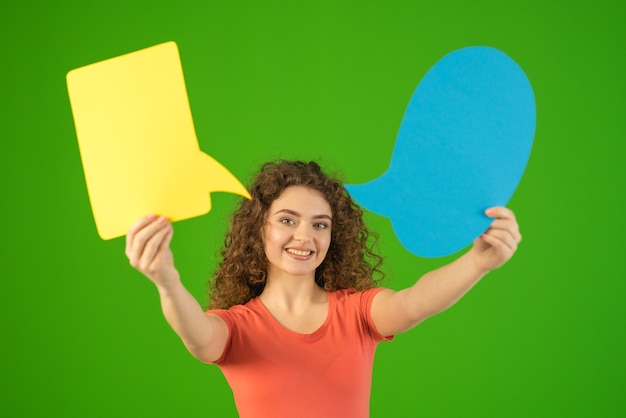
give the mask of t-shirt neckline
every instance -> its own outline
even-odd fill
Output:
[[[268,319],[276,329],[285,334],[298,338],[306,340],[316,339],[321,336],[332,321],[335,309],[335,301],[334,292],[327,292],[328,302],[328,311],[324,322],[315,330],[311,333],[305,334],[294,331],[287,328],[278,321],[259,297],[256,298],[257,301],[260,308]]]

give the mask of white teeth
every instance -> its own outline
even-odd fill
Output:
[[[288,252],[295,255],[302,256],[307,256],[311,255],[312,252],[310,251],[303,251],[292,249],[288,249],[287,252]]]

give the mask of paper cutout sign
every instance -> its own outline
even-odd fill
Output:
[[[125,235],[131,224],[142,216],[153,213],[163,215],[174,221],[190,218],[208,213],[211,208],[210,193],[218,191],[234,193],[250,198],[247,190],[227,169],[199,148],[186,91],[178,49],[174,42],[169,42],[72,70],[67,75],[68,89],[88,192],[98,233],[105,240]]]
[[[425,257],[438,257],[451,254],[464,248],[489,227],[492,220],[484,215],[484,210],[492,206],[502,206],[507,204],[520,181],[530,155],[535,131],[536,115],[534,95],[531,85],[521,68],[509,57],[497,49],[486,47],[469,47],[449,53],[430,69],[418,86],[410,100],[401,124],[389,168],[381,177],[363,185],[347,185],[347,189],[356,201],[367,209],[390,218],[396,235],[405,248],[417,255]]]

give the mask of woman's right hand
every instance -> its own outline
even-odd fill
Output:
[[[174,266],[173,255],[170,248],[170,244],[173,234],[173,228],[170,222],[164,217],[159,217],[155,215],[149,215],[140,219],[131,226],[126,237],[126,248],[125,252],[132,266],[146,276],[158,286],[166,286],[180,280],[178,272]]]

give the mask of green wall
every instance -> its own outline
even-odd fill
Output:
[[[488,45],[504,51],[524,69],[535,89],[537,114],[535,145],[525,174],[509,206],[517,212],[524,239],[513,261],[489,276],[455,307],[379,348],[375,364],[371,417],[616,417],[625,414],[625,276],[623,270],[625,95],[626,2],[604,0],[576,1],[373,2],[369,1],[266,2],[131,2],[115,0],[104,2],[30,2],[5,4],[2,9],[2,149],[1,157],[3,240],[0,314],[2,342],[0,416],[15,417],[236,417],[230,390],[218,369],[193,360],[163,319],[154,286],[127,264],[123,239],[103,241],[97,235],[90,208],[65,83],[65,73],[74,68],[173,39],[179,46],[200,147],[245,181],[259,162],[275,157],[317,159],[331,170],[342,170],[348,183],[359,183],[375,178],[387,169],[401,117],[415,86],[430,67],[445,54],[465,46]],[[204,292],[235,196],[217,192],[209,215],[177,223],[173,245],[177,264],[190,291],[204,304]],[[369,225],[381,233],[381,249],[387,257],[388,286],[397,290],[413,283],[421,274],[451,259],[420,259],[401,248],[386,219],[368,213]]]

